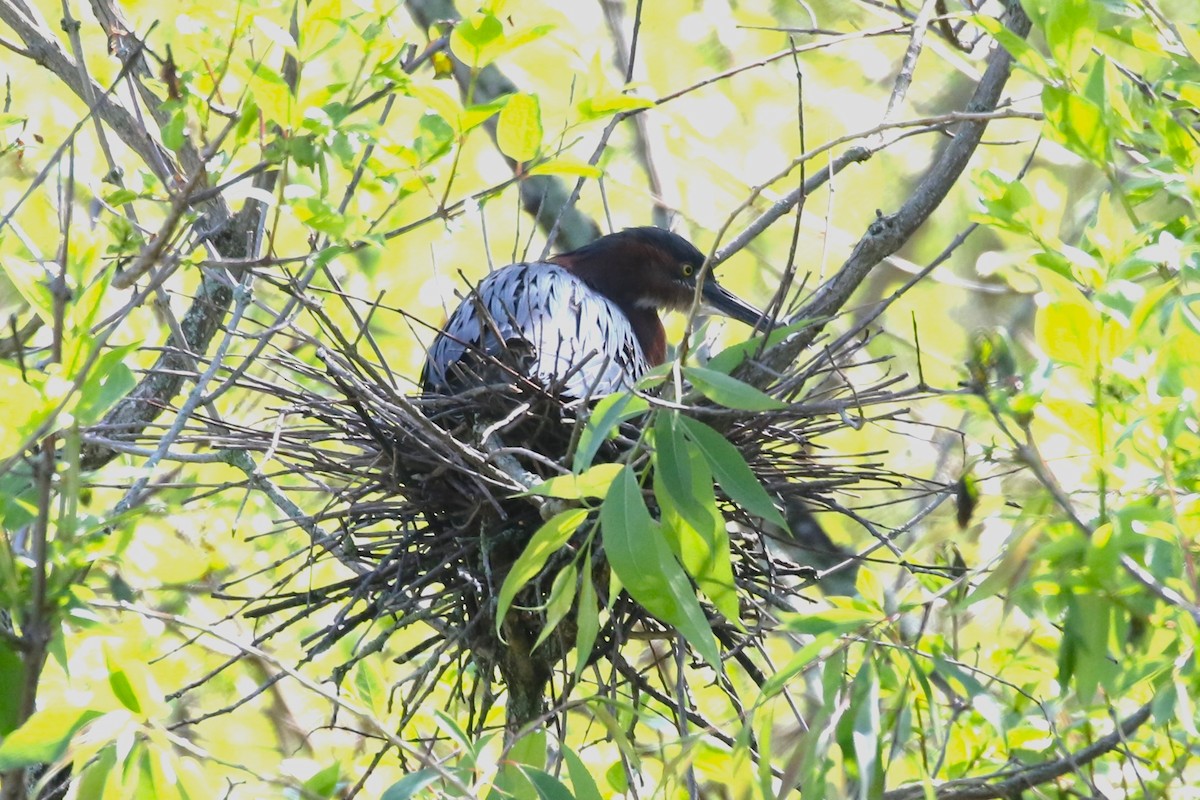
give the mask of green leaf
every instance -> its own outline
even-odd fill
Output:
[[[5,738],[0,747],[0,770],[9,770],[34,764],[55,762],[65,754],[70,741],[76,732],[89,722],[101,716],[97,710],[54,706],[50,706],[34,713],[22,726]]]
[[[880,761],[881,750],[879,702],[879,678],[870,661],[866,661],[856,676],[850,711],[853,715],[852,734],[854,760],[857,767],[860,799],[882,796]]]
[[[1085,60],[1090,56],[1097,26],[1095,3],[1091,0],[1055,0],[1045,6],[1047,13],[1041,26],[1051,53],[1059,65],[1070,75],[1083,68]]]
[[[589,768],[583,762],[575,751],[569,747],[562,746],[562,755],[566,763],[574,795],[577,800],[602,800],[602,796]]]
[[[606,554],[611,568],[632,598],[661,620],[675,627],[679,632],[714,669],[720,671],[721,665],[715,637],[687,576],[667,544],[657,523],[650,517],[632,468],[626,467],[613,485],[601,508],[601,525]]]
[[[540,150],[543,136],[540,105],[536,95],[524,93],[518,93],[510,96],[499,114],[496,131],[497,145],[502,153],[517,162],[526,162],[532,160]]]
[[[187,115],[184,107],[178,106],[161,129],[161,136],[163,145],[172,151],[178,152],[184,145],[187,127]]]
[[[610,89],[609,90],[583,99],[577,106],[577,111],[584,120],[589,120],[607,117],[619,113],[653,107],[654,101],[626,94]]]
[[[341,775],[339,763],[335,762],[319,771],[303,783],[304,792],[302,796],[307,797],[333,798],[338,788]]]
[[[521,767],[525,774],[536,790],[539,800],[574,800],[573,795],[561,781],[544,771],[528,767]]]
[[[109,684],[118,701],[130,711],[136,714],[142,714],[143,706],[131,681],[128,674],[120,665],[112,653],[106,649],[105,658]]]
[[[104,197],[105,202],[115,207],[120,206],[138,199],[138,194],[130,189],[120,188],[108,193]]]
[[[837,637],[832,633],[819,633],[810,641],[805,644],[782,666],[777,666],[775,671],[762,686],[761,693],[764,698],[771,697],[782,691],[791,684],[792,679],[812,663],[825,655],[827,650],[837,642]]]
[[[44,374],[29,372],[28,377],[32,380],[37,380],[37,385],[31,385],[18,367],[0,361],[0,418],[5,421],[0,427],[0,454],[11,455],[52,411],[56,401],[52,398],[48,398],[41,388],[44,384]],[[19,493],[6,490],[2,495],[4,502],[0,506],[0,510],[4,510],[4,505],[19,503],[22,499]],[[0,476],[0,488],[9,489],[5,485],[12,476]]]
[[[0,741],[16,728],[19,718],[20,692],[15,688],[21,686],[24,678],[23,661],[17,653],[6,641],[0,641],[0,685],[10,688],[0,692]]]
[[[787,631],[794,633],[814,636],[828,633],[837,636],[859,631],[880,621],[881,616],[878,610],[856,607],[834,607],[829,609],[799,613],[787,616],[782,627]]]
[[[626,392],[619,392],[602,398],[593,409],[581,434],[573,462],[573,470],[578,472],[590,464],[601,446],[621,423],[646,412],[650,405],[645,398]]]
[[[655,427],[655,491],[662,513],[663,529],[675,553],[698,586],[726,618],[738,625],[740,609],[733,576],[730,544],[724,518],[717,506],[712,474],[702,455],[693,449],[678,427],[679,414],[674,411],[659,411]]]
[[[546,765],[547,753],[547,740],[545,728],[539,728],[523,734],[511,745],[508,751],[508,761],[532,767],[542,767]]]
[[[680,421],[690,439],[700,450],[721,487],[729,497],[746,511],[788,530],[788,524],[738,450],[719,433],[703,423],[686,417],[680,417]]]
[[[506,577],[497,602],[496,624],[498,633],[514,597],[527,583],[541,571],[549,557],[564,545],[587,516],[587,509],[572,509],[557,514],[538,529],[514,564]]]
[[[471,105],[464,108],[457,120],[457,126],[460,133],[464,133],[483,123],[502,110],[505,105],[506,98],[499,98],[487,103]]]
[[[727,374],[708,368],[691,366],[682,369],[685,378],[709,399],[727,408],[751,411],[777,410],[787,408],[787,404],[762,392],[756,388]]]
[[[713,356],[707,363],[708,369],[729,375],[748,358],[762,349],[769,348],[781,342],[793,334],[809,326],[814,320],[804,319],[766,332],[758,334],[746,340],[735,343]]]
[[[441,775],[438,771],[431,768],[425,768],[409,774],[385,790],[381,796],[381,800],[409,800],[422,790],[428,787],[440,779]]]
[[[680,427],[680,415],[677,411],[662,410],[656,416],[654,429],[656,497],[667,497],[674,502],[678,512],[693,525],[700,526],[707,522],[708,511],[704,506],[701,498],[697,498],[693,490],[693,454],[690,442]],[[701,470],[701,475],[707,474],[711,485],[711,475],[705,463],[694,465]],[[656,491],[661,487],[663,492]]]
[[[413,142],[414,149],[423,163],[429,163],[441,157],[450,151],[455,139],[455,131],[446,118],[439,114],[433,113],[425,113],[418,122],[418,129],[420,133]]]
[[[582,581],[577,604],[576,661],[573,673],[578,679],[589,659],[600,628],[598,600],[592,576],[593,572],[592,552],[589,546],[583,560]]]
[[[586,498],[602,498],[606,495],[613,480],[621,470],[621,465],[614,463],[602,463],[589,468],[579,474],[569,474],[554,477],[533,486],[527,491],[531,494],[574,500]]]
[[[556,628],[572,607],[576,594],[576,586],[578,582],[578,572],[575,562],[570,562],[555,576],[546,605],[546,617],[542,630],[534,644],[533,650],[537,649]]]
[[[52,324],[54,319],[54,303],[47,284],[48,272],[36,263],[7,256],[0,258],[0,269],[23,299],[45,324]],[[11,299],[6,299],[3,307],[6,313],[11,313]]]
[[[99,421],[113,405],[128,394],[136,384],[136,380],[131,370],[123,362],[129,354],[138,349],[140,343],[132,343],[110,350],[99,357],[81,388],[79,401],[73,412],[80,426],[87,426]]]
[[[1045,81],[1052,76],[1059,75],[1061,71],[1051,64],[1026,40],[1007,28],[1001,20],[987,15],[973,15],[970,21],[983,29],[1007,51],[1017,63],[1039,80]]]
[[[1118,665],[1109,651],[1109,634],[1111,627],[1113,604],[1106,598],[1094,592],[1072,592],[1069,596],[1068,611],[1064,626],[1064,645],[1069,645],[1074,656],[1070,663],[1076,689],[1082,701],[1089,702],[1094,696],[1098,687],[1111,688],[1111,681],[1118,671]]]

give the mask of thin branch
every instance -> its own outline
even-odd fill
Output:
[[[824,322],[838,313],[853,293],[876,265],[903,246],[939,205],[956,183],[981,140],[987,125],[987,119],[963,121],[956,130],[953,139],[932,165],[907,201],[892,215],[879,217],[869,228],[836,275],[818,289],[804,306],[794,314],[791,321],[817,320],[764,354],[761,362],[765,368],[744,365],[741,372],[749,373],[751,382],[769,380],[770,373],[793,361],[813,342],[824,327]],[[989,59],[989,64],[965,110],[969,114],[990,114],[998,105],[1012,68],[1013,59],[1006,50],[996,44]],[[1031,23],[1018,4],[1010,4],[1006,25],[1018,36],[1026,36]]]
[[[1024,792],[1077,770],[1100,757],[1122,746],[1123,742],[1150,718],[1152,703],[1146,703],[1124,720],[1110,733],[1075,753],[1068,753],[1061,758],[1002,773],[999,781],[992,778],[975,778],[952,780],[934,787],[934,796],[940,800],[989,800],[993,798],[1005,799],[1022,796]],[[885,792],[882,796],[883,800],[922,800],[928,796],[928,788],[922,784]]]

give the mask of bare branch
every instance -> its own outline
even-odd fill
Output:
[[[1025,791],[1074,771],[1121,746],[1125,740],[1150,718],[1151,704],[1147,703],[1121,722],[1114,731],[1075,753],[1069,753],[1061,758],[1003,773],[999,780],[989,779],[964,779],[949,781],[933,789],[938,800],[988,800],[992,798],[1009,798],[1021,796]],[[882,800],[921,800],[927,796],[927,787],[918,785],[885,792]]]
[[[815,292],[806,304],[796,312],[791,321],[818,320],[765,353],[761,362],[767,369],[745,367],[759,381],[767,380],[771,371],[791,362],[816,339],[827,320],[839,312],[853,293],[876,265],[902,247],[945,198],[958,179],[981,140],[987,125],[987,119],[973,119],[962,122],[955,130],[953,139],[940,154],[906,202],[892,215],[879,217],[869,228],[838,272]],[[997,43],[990,57],[988,66],[965,110],[971,114],[991,112],[997,108],[1012,68],[1013,58]],[[1030,21],[1018,4],[1014,3],[1009,6],[1006,24],[1016,35],[1025,36],[1030,29]]]

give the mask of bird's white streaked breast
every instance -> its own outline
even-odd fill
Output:
[[[425,388],[436,391],[448,389],[447,371],[469,352],[499,354],[507,342],[522,341],[532,348],[533,361],[528,375],[544,385],[558,387],[567,396],[578,398],[609,394],[633,382],[648,369],[645,356],[627,317],[616,305],[564,268],[546,261],[509,265],[489,275],[475,288],[478,299],[468,296],[457,308],[429,350],[421,381]],[[478,306],[482,305],[493,322],[481,325]]]

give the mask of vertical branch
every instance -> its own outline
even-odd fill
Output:
[[[678,198],[673,186],[668,186],[664,183],[651,141],[653,137],[648,117],[644,113],[632,116],[634,127],[634,155],[642,165],[651,191],[653,204],[652,215],[652,224],[665,228],[671,228],[671,216],[678,203]],[[617,66],[624,73],[626,85],[632,82],[638,66],[636,59],[639,32],[641,27],[643,5],[642,0],[638,0],[635,12],[632,41],[626,42],[623,30],[623,13],[624,3],[620,0],[604,0],[602,4],[605,16],[614,45],[614,55]]]
[[[38,690],[54,626],[53,610],[50,606],[48,591],[48,571],[50,567],[50,541],[51,511],[56,486],[58,435],[52,432],[42,441],[34,466],[36,477],[37,514],[31,530],[30,554],[32,559],[31,595],[21,623],[22,666],[23,670],[16,719],[16,726],[24,724],[36,711]],[[61,194],[61,238],[57,261],[58,270],[50,282],[53,318],[49,362],[56,364],[62,363],[66,307],[71,298],[67,278],[71,222],[74,199],[74,151],[71,147],[65,186]],[[0,792],[0,800],[18,800],[26,796],[26,767],[18,767],[5,774]]]

